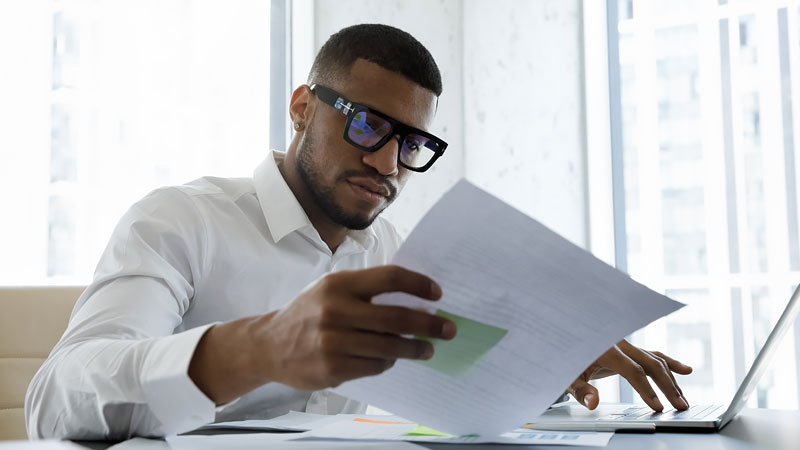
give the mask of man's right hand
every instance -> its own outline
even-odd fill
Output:
[[[267,382],[277,382],[305,390],[317,390],[336,386],[348,380],[381,373],[391,367],[398,358],[415,359],[428,359],[434,354],[431,343],[400,336],[413,335],[441,339],[452,339],[456,332],[455,324],[445,318],[402,307],[371,304],[372,297],[387,292],[403,292],[429,300],[439,300],[442,289],[430,278],[397,266],[382,266],[369,269],[328,274],[307,288],[296,298],[282,309],[266,315],[229,322],[211,328],[200,341],[190,365],[189,374],[199,388],[218,404],[225,403]]]

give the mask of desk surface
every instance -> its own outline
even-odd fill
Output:
[[[687,449],[720,450],[768,449],[781,450],[795,450],[800,448],[800,410],[790,410],[745,409],[719,433],[672,433],[636,434],[617,433],[611,440],[607,449],[618,450],[666,449],[673,450]],[[496,449],[508,450],[525,449],[548,450],[562,450],[583,448],[588,449],[595,447],[476,445],[433,444],[420,444],[420,448],[456,450],[457,449],[479,450]],[[106,442],[76,442],[90,449],[107,449],[111,444]],[[147,450],[155,450],[155,446],[149,445]],[[169,450],[168,445],[164,441],[163,448]]]

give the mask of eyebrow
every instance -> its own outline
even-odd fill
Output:
[[[354,101],[349,98],[345,100],[351,101],[353,104],[357,104],[365,106],[374,111],[376,111],[387,116],[400,123],[406,126],[424,131],[430,133],[430,131],[426,129],[419,126],[413,125],[399,119],[392,115],[387,113],[382,110],[371,105],[371,104]],[[438,108],[438,96],[437,99],[437,103],[436,107]]]
[[[374,106],[370,103],[353,100],[353,98],[336,90],[314,82],[312,86],[319,86],[333,92],[335,94],[347,102],[363,106],[387,116],[403,125],[430,133],[430,131],[426,128],[410,124],[402,120],[398,119],[393,115],[386,113],[381,109]],[[436,101],[434,112],[434,118],[438,109],[438,105],[439,97],[435,95]]]

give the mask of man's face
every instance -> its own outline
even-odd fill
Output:
[[[321,209],[336,223],[350,229],[365,229],[395,199],[408,179],[409,171],[397,165],[398,139],[390,139],[383,147],[372,153],[366,152],[350,145],[343,138],[346,116],[340,111],[322,102],[314,96],[311,100],[315,105],[312,118],[308,123],[298,147],[297,171]],[[425,130],[431,125],[435,111],[436,98],[434,93],[409,80],[400,74],[389,71],[373,63],[359,59],[352,66],[348,76],[329,86],[350,101],[363,104],[387,114],[404,123]]]

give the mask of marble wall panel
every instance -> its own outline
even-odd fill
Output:
[[[583,93],[582,88],[582,34],[580,0],[466,0],[463,4],[465,174],[469,180],[486,189],[579,245],[586,247],[588,243]]]

